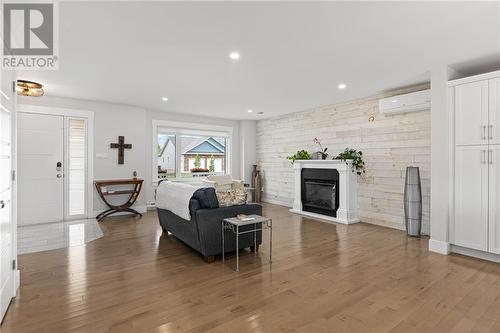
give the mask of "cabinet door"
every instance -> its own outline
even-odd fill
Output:
[[[489,148],[489,217],[489,252],[500,254],[500,145],[491,145]]]
[[[500,78],[498,78],[489,80],[489,116],[488,135],[490,144],[500,144]]]
[[[488,181],[487,146],[462,146],[456,147],[455,154],[455,192],[454,225],[454,244],[465,247],[484,251],[488,251]]]
[[[455,145],[476,145],[488,143],[488,80],[459,85],[455,87]]]

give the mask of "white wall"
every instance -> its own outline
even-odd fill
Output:
[[[138,107],[76,99],[44,96],[36,98],[19,96],[18,103],[23,104],[94,111],[94,154],[104,154],[106,158],[98,158],[94,156],[94,179],[131,178],[134,170],[138,172],[138,177],[144,177],[146,169],[145,130],[146,110]],[[116,142],[120,135],[125,136],[125,143],[132,144],[132,149],[125,150],[125,164],[121,165],[117,164],[118,150],[110,148],[110,143]],[[102,211],[105,207],[98,195],[94,192],[94,211]],[[137,201],[135,207],[139,210],[145,211],[145,193],[143,192]],[[122,197],[116,196],[113,200],[123,201]]]
[[[240,140],[241,150],[240,154],[241,162],[241,177],[247,184],[251,184],[251,175],[253,167],[252,167],[256,162],[256,121],[250,120],[241,120],[240,123]]]
[[[431,71],[431,151],[431,175],[432,179],[431,186],[431,222],[429,250],[447,255],[450,251],[449,238],[449,214],[450,186],[449,181],[450,163],[449,138],[450,134],[448,93],[447,82],[451,79],[461,76],[446,65],[436,65]]]
[[[431,130],[429,110],[404,114],[384,115],[378,111],[378,102],[380,98],[428,88],[428,84],[420,86],[408,88],[332,105],[323,106],[278,117],[257,121],[257,159],[263,174],[263,200],[290,206],[294,195],[294,179],[292,165],[286,157],[301,149],[314,152],[316,148],[313,140],[316,136],[328,150],[331,158],[347,147],[361,150],[366,164],[366,174],[362,177],[358,177],[359,214],[362,221],[400,229],[404,229],[404,212],[403,201],[405,170],[407,166],[418,166],[421,172],[423,204],[423,232],[429,234],[430,196],[430,160]],[[373,122],[368,121],[371,114],[376,118]]]
[[[243,126],[244,130],[245,150],[240,149],[240,121],[179,114],[124,105],[68,98],[43,96],[38,98],[20,97],[18,103],[23,104],[75,109],[94,111],[95,116],[94,133],[94,153],[107,155],[103,158],[94,157],[94,179],[117,178],[131,178],[133,171],[138,171],[138,177],[145,179],[143,191],[135,206],[141,211],[145,210],[146,203],[154,201],[154,183],[157,181],[152,179],[152,120],[165,120],[206,124],[233,127],[233,136],[231,145],[231,175],[236,179],[240,179],[242,174],[241,160],[250,161],[246,164],[253,164],[255,159],[255,122],[245,121]],[[133,148],[125,151],[125,164],[117,165],[117,150],[109,147],[110,143],[116,142],[119,135],[125,136],[126,143],[132,144]],[[98,211],[104,208],[104,204],[95,192],[94,197],[94,211]]]

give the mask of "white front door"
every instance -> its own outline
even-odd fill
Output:
[[[29,113],[18,113],[17,133],[18,139],[18,226],[49,222],[62,221],[64,217],[64,129],[64,116]]]
[[[11,132],[15,102],[15,96],[12,91],[13,73],[0,72],[0,79],[1,83],[0,88],[0,249],[1,253],[0,257],[0,321],[3,318],[11,300],[15,295],[15,282],[14,273],[16,269],[15,257],[17,253],[13,250],[15,230],[13,226],[14,222],[12,216],[12,188],[13,184],[12,175],[12,130]]]

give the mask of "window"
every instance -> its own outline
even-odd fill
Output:
[[[69,135],[68,146],[68,158],[69,162],[68,177],[68,200],[69,198],[68,213],[69,216],[81,215],[85,214],[85,202],[86,170],[86,120],[77,118],[69,118],[68,135]]]
[[[181,144],[181,174],[183,178],[190,178],[200,176],[205,176],[209,174],[225,174],[226,156],[225,152],[226,144],[226,138],[222,137],[187,135],[180,136]]]
[[[188,180],[200,177],[205,177],[212,174],[224,174],[228,173],[230,161],[229,156],[229,146],[232,133],[232,128],[194,124],[159,121],[153,120],[153,126],[154,164],[153,179],[166,179]]]
[[[171,178],[176,176],[176,138],[174,134],[162,133],[158,133],[157,138],[157,170],[159,179]]]

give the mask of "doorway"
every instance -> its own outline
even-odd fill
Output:
[[[18,147],[17,151],[18,161],[18,226],[84,219],[92,218],[92,136],[93,113],[89,112],[19,105],[17,127]]]

